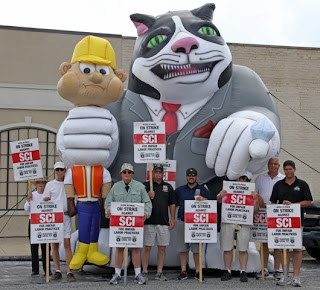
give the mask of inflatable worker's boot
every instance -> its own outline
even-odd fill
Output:
[[[77,270],[81,268],[87,259],[87,254],[89,250],[89,245],[84,243],[79,242],[78,245],[78,247],[74,254],[70,263],[70,269]]]
[[[100,266],[105,265],[110,261],[109,257],[103,254],[98,251],[98,242],[94,243],[90,243],[89,250],[87,256],[87,261],[93,264],[98,265]]]

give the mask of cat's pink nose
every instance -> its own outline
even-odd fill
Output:
[[[171,47],[172,51],[177,52],[181,52],[187,54],[188,54],[192,51],[190,50],[196,49],[199,47],[199,43],[195,38],[191,37],[187,37],[180,39],[174,43]]]

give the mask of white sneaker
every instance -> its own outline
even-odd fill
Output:
[[[268,269],[264,269],[264,276],[267,277],[269,276],[269,272]],[[257,279],[261,279],[262,277],[262,271],[260,271],[256,276]]]
[[[282,276],[281,279],[276,282],[276,285],[279,286],[283,286],[290,285],[290,281],[288,277],[284,278],[286,277]]]
[[[115,285],[116,285],[121,281],[121,277],[117,274],[115,273],[109,283]]]
[[[282,273],[279,271],[275,270],[273,274],[274,279],[276,280],[280,280],[282,277]]]
[[[302,285],[301,284],[300,277],[294,277],[293,280],[292,285],[295,287],[301,287]]]

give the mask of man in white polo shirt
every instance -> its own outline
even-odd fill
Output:
[[[269,159],[268,164],[268,172],[258,176],[255,182],[255,187],[256,191],[263,199],[266,204],[271,204],[270,199],[272,192],[274,184],[280,180],[284,179],[285,176],[279,172],[280,164],[278,158],[274,157]],[[279,280],[282,276],[279,270],[281,261],[281,250],[274,250],[274,268],[275,270],[273,275],[276,280]],[[263,243],[264,259],[264,266],[265,276],[269,275],[268,267],[269,251],[267,243]],[[261,271],[257,276],[258,279],[262,277]]]

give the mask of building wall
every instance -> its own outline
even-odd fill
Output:
[[[293,159],[297,165],[297,176],[308,181],[315,199],[320,199],[320,193],[316,190],[319,173],[309,167],[319,170],[320,159],[318,147],[320,137],[319,130],[306,121],[304,117],[319,127],[320,121],[318,110],[320,103],[319,97],[320,85],[318,80],[320,49],[251,45],[229,44],[233,57],[233,63],[250,67],[258,73],[270,91],[275,97],[281,119],[282,133],[282,149],[279,156],[281,163],[287,159]],[[88,33],[2,27],[0,26],[0,37],[7,41],[0,46],[0,81],[0,130],[11,124],[23,124],[27,120],[33,124],[40,124],[57,130],[73,105],[61,98],[57,93],[56,85],[60,77],[59,70],[60,64],[65,61],[70,61],[75,44]],[[117,67],[129,72],[131,59],[135,41],[134,37],[123,37],[119,35],[94,34],[108,39],[115,49],[117,58]],[[16,211],[11,219],[11,213],[0,220],[0,232],[5,223],[10,219],[0,236],[27,236],[27,216],[22,212]]]

